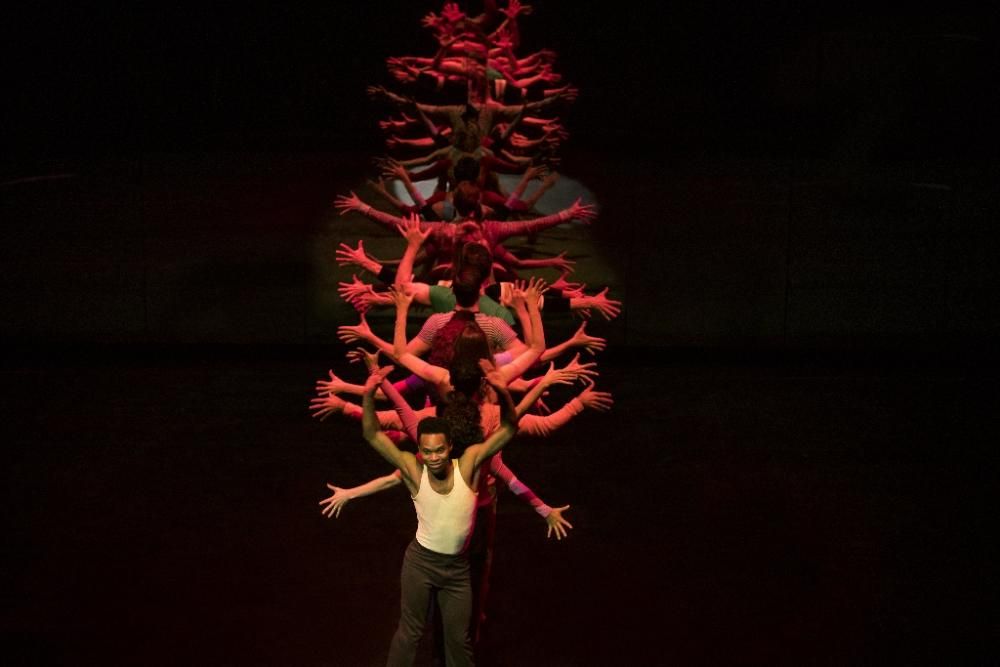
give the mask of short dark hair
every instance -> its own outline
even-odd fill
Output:
[[[469,242],[462,244],[459,248],[459,257],[455,263],[458,267],[471,266],[478,268],[486,276],[488,276],[493,264],[493,259],[490,250],[482,244],[477,242]]]
[[[469,181],[461,181],[456,186],[453,192],[452,202],[461,217],[475,216],[478,220],[481,216],[480,197],[480,187]]]
[[[457,305],[464,308],[470,308],[477,304],[480,296],[480,289],[484,280],[483,272],[478,267],[472,266],[464,266],[455,277],[452,284],[452,290],[455,296]]]
[[[451,430],[449,422],[444,419],[437,417],[426,417],[419,422],[417,428],[418,441],[423,434],[444,434],[446,439],[450,444],[451,436]]]

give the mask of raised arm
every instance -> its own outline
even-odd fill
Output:
[[[500,371],[505,384],[518,377],[526,371],[539,359],[545,348],[545,341],[539,305],[540,298],[545,288],[544,281],[533,278],[529,281],[527,289],[523,290],[525,303],[529,317],[529,321],[525,327],[527,348],[510,363],[502,367]]]
[[[399,450],[380,428],[375,414],[374,403],[374,393],[385,377],[386,372],[379,370],[374,373],[370,374],[366,383],[363,404],[362,428],[363,436],[376,452],[401,472],[403,480],[412,494],[416,493],[419,487],[420,473],[415,455]]]
[[[396,274],[394,285],[398,289],[411,281],[415,259],[421,247],[431,232],[422,228],[419,218],[415,215],[412,215],[395,228],[407,242],[407,246],[405,250]],[[429,296],[425,287],[421,292],[421,298],[414,292],[414,298],[424,304],[429,304]]]
[[[406,338],[407,315],[412,296],[403,289],[393,289],[391,293],[396,304],[397,309],[393,343],[393,354],[399,364],[403,366],[419,377],[439,388],[443,388],[449,381],[450,377],[447,370],[438,366],[425,362],[408,349]]]
[[[380,386],[384,394],[393,404],[400,423],[409,438],[415,443],[419,441],[417,428],[420,418],[398,391],[394,384],[384,378]],[[378,359],[379,353],[370,353],[362,348],[355,352],[362,358],[369,373],[376,372],[378,368]]]

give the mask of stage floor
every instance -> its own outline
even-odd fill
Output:
[[[550,504],[571,504],[572,534],[564,541],[545,540],[544,522],[509,493],[501,492],[492,594],[481,665],[854,665],[947,660],[957,646],[986,655],[991,622],[974,611],[992,602],[987,582],[996,551],[988,546],[996,424],[994,380],[959,371],[687,362],[656,363],[622,356],[604,361],[600,386],[615,393],[616,406],[609,415],[585,414],[546,441],[518,438],[504,454],[511,468]],[[307,408],[313,384],[340,353],[193,347],[169,351],[109,349],[88,359],[68,355],[8,361],[2,373],[7,462],[3,628],[8,655],[24,655],[22,664],[382,665],[398,612],[398,569],[416,522],[406,493],[398,491],[350,503],[337,521],[322,517],[317,502],[327,494],[325,482],[353,486],[388,470],[360,438],[360,425],[344,420],[312,421]]]

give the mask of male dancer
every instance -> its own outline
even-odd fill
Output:
[[[366,383],[363,401],[363,433],[367,442],[390,463],[400,470],[402,478],[412,497],[418,520],[417,535],[406,550],[401,573],[401,617],[390,647],[388,666],[410,667],[414,660],[418,642],[423,633],[430,595],[435,594],[442,615],[446,661],[449,666],[471,666],[473,662],[468,627],[473,604],[468,562],[465,550],[473,525],[480,468],[512,438],[517,428],[517,416],[503,376],[485,359],[482,363],[486,381],[496,390],[502,407],[501,426],[482,443],[468,446],[458,459],[452,459],[447,422],[437,418],[423,419],[418,426],[418,451],[422,460],[408,452],[402,451],[380,429],[374,406],[374,394],[385,374],[384,370],[373,372]]]

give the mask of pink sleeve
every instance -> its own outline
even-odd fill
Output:
[[[488,221],[483,225],[490,229],[496,242],[500,242],[512,236],[532,234],[567,221],[571,218],[564,217],[565,210],[551,215],[526,221],[508,222]]]
[[[560,409],[546,416],[532,415],[523,415],[518,424],[518,432],[534,436],[547,436],[570,421],[574,417],[584,411],[584,407],[579,398],[573,398]]]
[[[380,410],[375,413],[381,429],[385,430],[394,429],[401,429],[403,425],[396,411],[392,410]],[[342,414],[346,417],[361,421],[363,413],[361,406],[347,402],[344,407]]]
[[[546,504],[528,487],[519,481],[509,468],[504,464],[499,454],[491,458],[490,468],[493,475],[498,479],[504,482],[513,493],[530,504],[541,517],[545,518],[551,513],[552,508]]]
[[[406,441],[408,437],[406,433],[398,430],[385,430],[384,433],[394,444],[398,445],[401,443]]]
[[[418,417],[393,384],[387,380],[383,380],[381,388],[385,395],[394,405],[404,429],[414,443],[418,443],[417,431]]]

